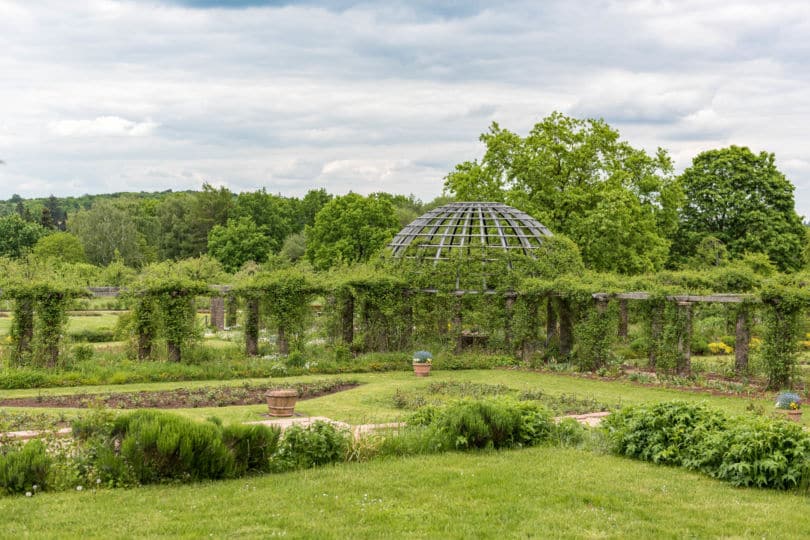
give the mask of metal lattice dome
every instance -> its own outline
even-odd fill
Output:
[[[544,238],[553,235],[546,227],[526,213],[502,203],[492,202],[455,202],[433,209],[415,220],[396,235],[388,246],[395,257],[414,256],[427,259],[447,260],[452,252],[459,250],[468,253],[472,250],[502,250],[508,252],[512,250],[534,258],[534,251],[542,245]]]

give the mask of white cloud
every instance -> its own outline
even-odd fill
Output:
[[[431,2],[353,3],[347,0],[319,1],[243,9],[192,9],[183,1],[0,2],[0,160],[0,198],[106,191],[197,188],[204,181],[223,183],[236,190],[264,188],[297,196],[316,186],[335,192],[387,190],[430,198],[441,193],[442,179],[458,162],[482,155],[478,136],[493,121],[522,134],[554,109],[580,116],[603,117],[635,146],[668,148],[679,167],[687,166],[697,152],[734,143],[776,153],[778,162],[796,185],[800,212],[810,215],[810,154],[804,143],[810,116],[810,7],[803,1],[589,1],[507,2],[496,9],[474,1],[452,9]]]
[[[63,120],[51,122],[48,127],[53,134],[64,137],[128,136],[138,137],[150,135],[160,125],[150,120],[142,122],[135,122],[116,116],[102,116],[91,120]]]

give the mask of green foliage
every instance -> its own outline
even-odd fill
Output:
[[[227,271],[232,272],[236,271],[249,261],[264,262],[273,247],[272,243],[263,230],[249,217],[241,217],[237,219],[229,219],[225,226],[215,225],[208,234],[208,252],[215,258],[220,261]]]
[[[45,235],[45,229],[38,224],[24,221],[21,217],[15,214],[7,216],[0,217],[0,257],[20,258],[27,252],[33,248],[41,237]]]
[[[271,469],[278,472],[297,469],[303,469],[326,465],[344,460],[349,448],[350,435],[347,431],[340,429],[329,423],[321,421],[317,421],[305,427],[294,425],[286,429],[275,454],[271,461]]]
[[[703,152],[693,159],[692,166],[686,169],[680,178],[687,200],[680,214],[680,227],[673,243],[673,258],[677,260],[693,256],[706,237],[711,236],[723,243],[732,258],[739,258],[747,252],[766,253],[781,270],[797,270],[803,265],[801,256],[805,241],[805,231],[794,207],[793,186],[776,167],[774,155],[766,152],[755,154],[746,147],[731,147]]]
[[[45,446],[40,440],[33,440],[20,447],[3,445],[0,449],[0,487],[6,494],[21,494],[28,491],[33,492],[46,489],[48,475],[51,464],[51,460],[47,454]]]
[[[75,235],[65,232],[54,232],[39,239],[33,249],[33,254],[38,257],[43,259],[54,258],[70,263],[82,263],[87,261],[84,247],[80,239]]]
[[[340,264],[347,264],[366,261],[386,244],[400,228],[390,202],[376,197],[365,197],[352,193],[334,198],[319,211],[312,226],[306,228],[307,251],[306,255],[311,264],[318,270],[324,270]]]
[[[276,253],[281,249],[283,241],[293,230],[294,209],[290,199],[286,199],[280,196],[269,194],[263,189],[253,192],[245,192],[238,195],[234,210],[234,214],[240,223],[247,222],[255,225],[249,230],[252,236],[257,231],[261,232],[265,239],[261,246],[266,253],[270,251]],[[246,259],[260,262],[265,259],[253,258]],[[260,243],[256,238],[255,241],[257,248]],[[210,233],[209,235],[209,253],[210,249]]]
[[[536,445],[548,439],[553,428],[553,422],[549,413],[534,403],[517,401],[502,398],[481,400],[463,400],[452,404],[438,412],[431,412],[428,425],[434,428],[444,448],[468,449],[481,448],[506,448]]]
[[[626,407],[606,418],[601,425],[607,430],[612,452],[625,456],[660,464],[683,465],[685,461],[698,459],[697,445],[709,434],[724,428],[728,421],[725,415],[704,405],[677,401],[660,403],[648,406]]]
[[[285,238],[280,253],[281,256],[293,262],[296,262],[304,257],[306,250],[306,238],[303,232],[291,234]]]
[[[525,139],[495,124],[480,138],[487,148],[481,161],[461,163],[445,180],[445,191],[462,200],[502,201],[528,212],[555,232],[567,235],[579,246],[586,265],[590,268],[629,274],[660,269],[667,256],[669,243],[666,237],[676,226],[676,212],[682,198],[678,184],[671,179],[672,165],[666,153],[661,149],[652,157],[619,139],[619,134],[602,120],[578,120],[555,112],[537,123]]]
[[[141,267],[153,257],[144,234],[137,228],[128,210],[120,204],[109,201],[99,201],[90,209],[80,211],[70,218],[69,231],[80,239],[89,262],[98,265],[108,265],[119,256],[127,266]]]
[[[214,479],[226,477],[235,470],[234,458],[223,441],[221,429],[212,423],[201,423],[179,416],[151,410],[143,410],[120,416],[116,419],[113,435],[120,438],[120,455],[132,468],[138,481],[142,484],[159,482],[167,479],[186,480]]]
[[[656,463],[682,466],[699,471],[737,486],[750,486],[786,489],[804,486],[810,479],[810,438],[799,425],[782,420],[762,417],[730,420],[720,412],[702,405],[673,402],[639,407],[629,407],[609,416],[602,424],[608,433],[612,452]]]
[[[279,428],[260,425],[251,425],[233,424],[223,428],[222,432],[223,442],[234,456],[234,467],[233,476],[239,477],[249,473],[265,473],[270,471],[270,460],[277,448],[281,432]]]

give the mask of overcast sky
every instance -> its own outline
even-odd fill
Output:
[[[555,109],[577,117],[602,117],[636,147],[668,149],[681,171],[699,151],[736,144],[776,153],[778,166],[796,186],[797,211],[810,217],[810,3],[799,1],[561,1],[497,2],[407,0],[369,3],[340,0],[219,2],[215,0],[129,1],[0,0],[0,161],[0,199],[119,191],[198,189],[204,181],[242,191],[265,187],[271,192],[298,196],[317,186],[334,193],[388,191],[431,199],[441,192],[443,177],[459,162],[481,156],[479,136],[493,120],[521,134]]]

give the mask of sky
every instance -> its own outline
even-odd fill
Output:
[[[775,153],[778,166],[796,186],[797,211],[810,217],[810,16],[810,3],[802,1],[553,1],[504,2],[404,0],[359,3],[349,0],[262,1],[148,0],[0,0],[0,173],[0,198],[80,195],[86,193],[199,189],[204,181],[239,192],[261,188],[293,197],[322,186],[332,193],[389,191],[430,200],[441,193],[444,178],[457,163],[481,157],[483,146],[477,139],[493,121],[522,135],[553,110],[581,118],[603,118],[631,144],[651,151],[665,147],[681,172],[699,152],[735,144]]]

